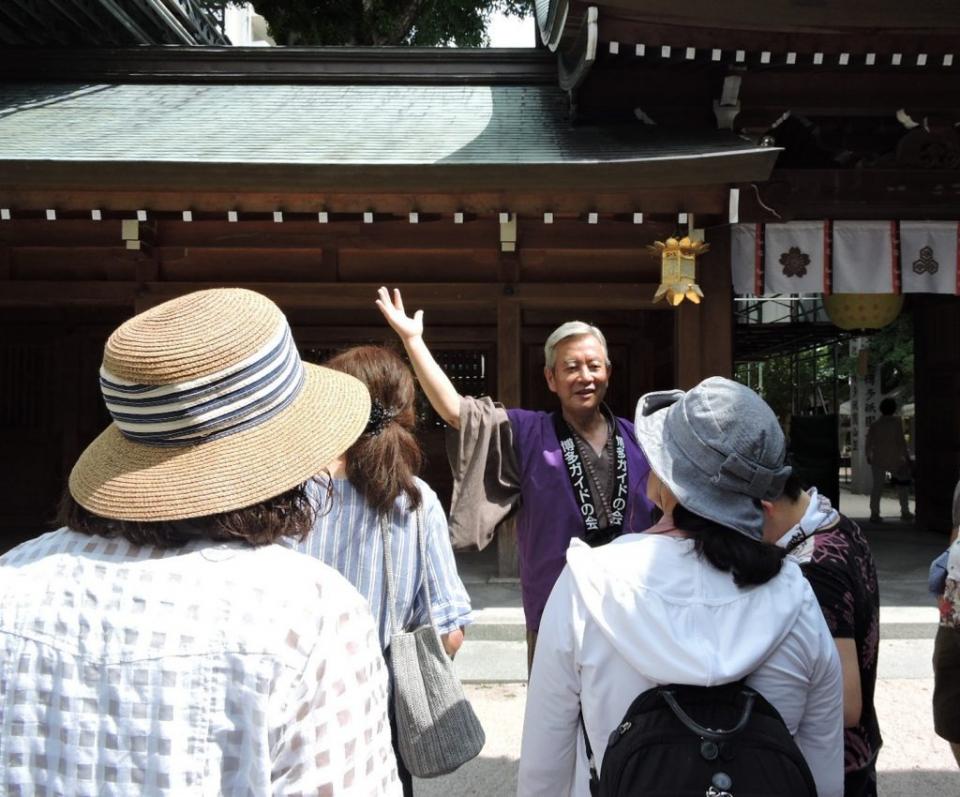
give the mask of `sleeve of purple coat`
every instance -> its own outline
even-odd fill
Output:
[[[454,479],[450,515],[450,534],[454,548],[483,548],[492,540],[496,526],[507,518],[519,507],[521,498],[519,468],[513,444],[512,428],[505,409],[488,398],[479,399],[462,397],[459,430],[447,428],[447,452]]]

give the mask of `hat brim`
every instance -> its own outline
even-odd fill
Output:
[[[346,451],[363,431],[369,418],[370,397],[364,384],[352,376],[304,362],[305,380],[300,393],[288,408],[258,426],[211,442],[181,447],[161,447],[130,441],[112,424],[95,439],[80,456],[69,477],[69,489],[74,499],[90,512],[111,519],[146,522],[181,520],[226,512],[262,502],[305,482]]]
[[[664,439],[666,418],[671,409],[684,395],[682,391],[666,391],[661,394],[648,394],[641,397],[637,404],[634,423],[636,438],[651,468],[657,476],[679,500],[681,492],[685,492],[681,486],[677,484],[673,477],[676,458],[666,445]],[[669,403],[662,402],[659,408],[649,413],[645,412],[645,405],[653,396],[655,401],[662,395],[665,400],[669,393],[676,394],[676,401]]]
[[[672,442],[667,421],[669,413],[682,411],[678,401],[685,395],[682,391],[670,391],[663,394],[649,394],[638,401],[634,424],[637,440],[653,472],[671,491],[679,504],[691,512],[756,540],[762,539],[763,520],[762,511],[749,496],[723,489],[715,484]],[[676,394],[677,400],[645,415],[643,410],[644,401],[651,397],[665,396],[669,393]]]

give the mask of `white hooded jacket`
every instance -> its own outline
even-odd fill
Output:
[[[722,684],[744,678],[775,706],[802,750],[816,780],[819,797],[843,797],[842,678],[837,652],[812,590],[795,562],[786,559],[779,575],[763,585],[739,589],[729,573],[722,573],[696,554],[691,540],[660,534],[628,534],[596,550],[575,539],[571,544],[565,567],[548,600],[539,631],[524,723],[518,794],[525,797],[589,796],[588,775],[578,719],[580,708],[600,769],[607,738],[636,696],[654,685],[674,682],[698,685]]]

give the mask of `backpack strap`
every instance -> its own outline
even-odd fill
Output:
[[[590,793],[592,797],[598,797],[599,793],[600,782],[593,751],[589,739],[585,725],[582,709],[579,714],[579,720],[585,744],[585,748],[589,769],[590,780],[589,785]]]

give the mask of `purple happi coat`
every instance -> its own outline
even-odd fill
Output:
[[[524,610],[528,629],[537,632],[547,599],[565,564],[565,555],[571,539],[584,535],[584,523],[561,451],[552,413],[514,409],[506,411],[512,426],[514,446],[519,466],[522,502],[516,517],[518,541],[520,578]],[[649,466],[636,441],[633,424],[622,418],[615,418],[626,448],[629,491],[624,519],[623,533],[641,532],[651,525],[652,503],[646,498],[646,485]]]

